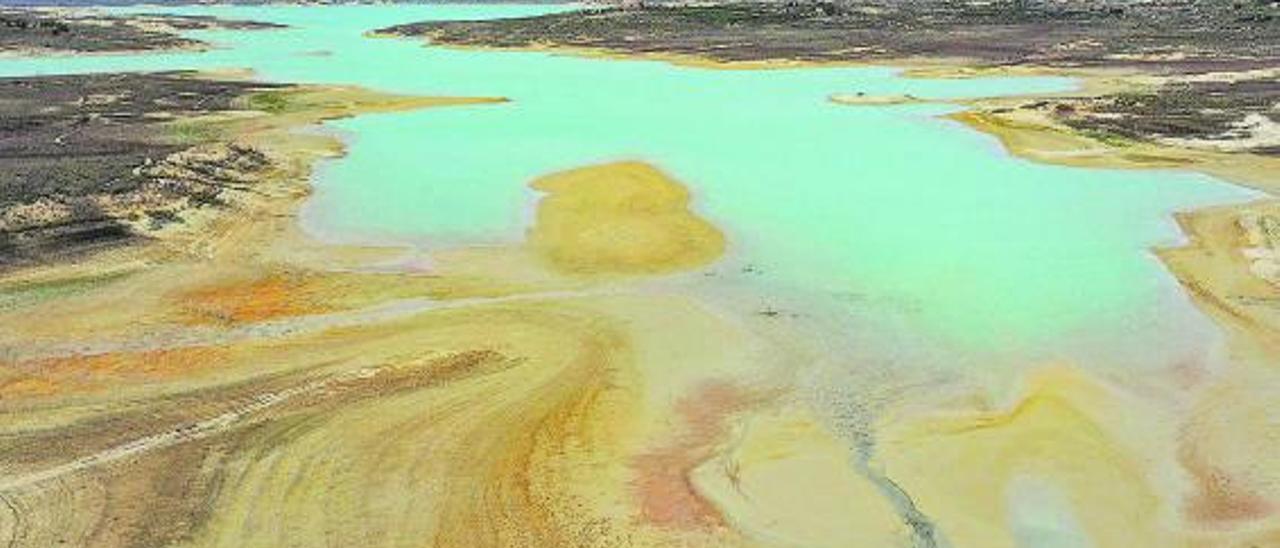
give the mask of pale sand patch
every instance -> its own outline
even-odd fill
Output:
[[[1007,411],[956,413],[934,417],[900,417],[881,426],[876,462],[915,502],[918,508],[939,526],[952,546],[1015,547],[1006,495],[1012,482],[1030,478],[1056,487],[1068,503],[1074,519],[1098,546],[1169,546],[1177,536],[1164,518],[1168,512],[1142,453],[1135,452],[1136,441],[1121,438],[1136,431],[1111,425],[1107,418],[1131,412],[1104,387],[1072,369],[1051,369],[1030,380],[1025,396]]]
[[[1280,124],[1261,114],[1253,113],[1248,115],[1237,124],[1230,139],[1188,139],[1170,138],[1160,139],[1161,143],[1173,146],[1200,149],[1219,150],[1227,152],[1246,152],[1250,149],[1280,147]]]
[[[801,409],[786,408],[745,419],[725,451],[697,468],[692,474],[692,481],[698,492],[717,506],[725,519],[751,539],[772,546],[840,547],[855,546],[906,546],[911,542],[910,531],[883,493],[866,477],[856,472],[851,463],[850,447],[833,437],[807,412]]]
[[[1183,429],[1178,457],[1195,479],[1194,492],[1184,500],[1181,510],[1188,520],[1211,528],[1225,528],[1241,523],[1273,524],[1280,497],[1280,461],[1271,457],[1280,451],[1280,411],[1272,404],[1280,395],[1280,373],[1270,367],[1238,367],[1202,392]],[[1279,534],[1280,528],[1271,527]]]

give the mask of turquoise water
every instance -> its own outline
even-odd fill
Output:
[[[799,291],[862,313],[881,311],[904,317],[921,343],[954,350],[957,363],[983,359],[1070,360],[1086,364],[1167,366],[1212,355],[1217,334],[1193,308],[1148,250],[1180,239],[1169,212],[1251,196],[1243,190],[1192,173],[1085,170],[1033,164],[1007,156],[993,139],[937,117],[956,108],[941,104],[876,107],[837,106],[825,101],[831,93],[911,94],[939,99],[1071,89],[1072,81],[1058,78],[1002,78],[936,81],[899,78],[888,68],[835,68],[756,71],[708,71],[653,62],[592,60],[538,53],[462,51],[424,47],[416,41],[365,38],[368,29],[417,20],[520,16],[565,7],[507,6],[198,7],[174,11],[283,22],[293,28],[277,31],[195,33],[223,47],[212,52],[0,60],[0,75],[187,68],[253,68],[263,80],[357,84],[380,90],[418,94],[504,96],[512,103],[370,116],[333,123],[349,140],[350,154],[319,171],[316,196],[304,206],[304,224],[312,233],[334,241],[409,244],[428,251],[441,246],[519,240],[536,197],[525,186],[530,179],[549,171],[617,159],[645,159],[672,173],[693,188],[699,210],[731,234],[733,253],[718,269],[728,274],[753,264],[764,290]]]

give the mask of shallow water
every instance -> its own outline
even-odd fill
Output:
[[[656,62],[585,59],[539,53],[464,51],[423,47],[418,41],[364,38],[366,30],[416,20],[519,16],[563,7],[487,6],[196,7],[170,10],[287,23],[287,31],[194,33],[223,47],[212,52],[0,60],[0,75],[190,68],[253,68],[263,80],[357,84],[379,90],[419,94],[505,96],[513,103],[371,116],[332,123],[350,140],[350,154],[319,171],[316,196],[304,206],[304,224],[311,233],[332,241],[407,244],[429,251],[439,246],[519,240],[535,197],[525,186],[532,177],[554,170],[623,158],[649,160],[693,188],[698,209],[730,234],[733,255],[715,268],[721,275],[751,277],[763,292],[800,293],[850,314],[887,318],[915,344],[941,349],[938,365],[970,367],[993,359],[1032,364],[1063,360],[1096,367],[1162,366],[1215,359],[1217,331],[1185,298],[1148,249],[1180,241],[1170,212],[1251,196],[1246,191],[1191,173],[1087,170],[1033,164],[1006,155],[993,139],[937,117],[956,108],[942,104],[872,107],[837,106],[825,100],[832,93],[908,94],[939,99],[1071,89],[1073,82],[1062,78],[904,79],[888,68],[835,68],[753,71],[699,70]]]

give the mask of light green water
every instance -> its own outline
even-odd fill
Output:
[[[0,60],[0,76],[114,70],[250,67],[270,81],[358,84],[380,90],[422,94],[505,96],[513,103],[362,117],[330,124],[348,136],[350,155],[324,166],[316,182],[317,194],[304,208],[304,223],[310,232],[335,241],[411,244],[422,248],[520,239],[535,197],[525,185],[531,178],[549,171],[616,159],[640,159],[657,164],[693,188],[699,210],[731,234],[733,254],[716,268],[727,275],[753,264],[762,291],[798,291],[861,315],[891,314],[912,335],[904,342],[946,349],[942,360],[969,363],[994,357],[1035,361],[1062,359],[1107,366],[1161,366],[1212,358],[1217,333],[1178,290],[1148,249],[1181,239],[1169,215],[1174,210],[1249,197],[1247,192],[1202,176],[1170,172],[1116,172],[1037,165],[1009,157],[992,139],[936,117],[955,108],[939,104],[881,107],[840,107],[824,100],[831,93],[911,94],[938,99],[1070,89],[1073,82],[1056,78],[986,79],[934,81],[898,78],[891,69],[843,68],[755,71],[708,71],[653,62],[592,60],[536,53],[460,51],[425,47],[416,41],[364,38],[366,30],[417,20],[516,16],[563,8],[527,6],[188,7],[179,11],[286,23],[288,31],[196,33],[225,47],[213,52]]]

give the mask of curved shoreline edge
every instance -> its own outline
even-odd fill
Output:
[[[1124,502],[1122,516],[1155,515],[1161,508],[1137,463],[1144,457],[1113,423],[1127,408],[1106,389],[1070,370],[1050,370],[1031,379],[1013,407],[877,423],[888,442],[882,453],[862,456],[904,503],[885,505],[884,488],[849,470],[846,450],[803,405],[779,399],[756,384],[785,367],[752,361],[761,333],[728,325],[680,291],[628,293],[609,280],[546,273],[543,257],[527,249],[457,250],[420,273],[332,272],[334,265],[359,266],[382,254],[375,249],[319,247],[300,238],[292,221],[311,161],[341,151],[331,138],[277,133],[287,125],[262,120],[256,129],[291,165],[262,203],[206,237],[165,242],[192,263],[102,283],[88,299],[103,315],[82,317],[86,302],[50,310],[49,325],[23,327],[34,341],[84,328],[116,341],[174,324],[195,338],[169,347],[49,356],[16,364],[35,380],[17,386],[33,400],[6,403],[29,414],[0,432],[75,435],[92,452],[71,463],[70,485],[162,497],[164,485],[187,484],[196,502],[217,499],[206,507],[183,501],[154,514],[87,500],[87,514],[64,528],[101,535],[100,522],[152,528],[164,520],[202,525],[165,534],[206,545],[333,542],[323,531],[278,531],[271,522],[325,522],[349,544],[376,534],[449,546],[596,543],[616,545],[634,537],[611,526],[637,519],[659,540],[713,539],[726,543],[779,538],[814,546],[849,537],[873,545],[933,541],[933,531],[949,531],[956,545],[1000,545],[1003,537],[968,528],[953,494],[991,492],[1015,480],[1013,470],[1039,462],[1035,454],[1011,450],[990,461],[985,447],[1041,443],[1061,458],[1045,465],[1047,477],[1074,487],[1073,498]],[[1154,517],[1115,524],[1106,507],[1076,509],[1101,544],[1148,545],[1173,538]],[[80,475],[83,466],[116,463],[122,424],[156,434],[122,447],[147,449],[131,469],[104,476]],[[407,520],[369,513],[360,501],[409,499],[411,487],[433,494],[441,514],[426,517],[406,501]],[[1235,212],[1213,226],[1191,226],[1192,251],[1211,245],[1238,256]],[[57,497],[5,484],[0,493],[37,509],[27,524],[58,518]],[[67,467],[40,467],[65,455],[26,456],[18,472],[36,480]],[[113,408],[110,420],[76,423],[101,412],[108,387],[132,398],[132,408]],[[1189,467],[1205,476],[1209,512],[1236,501],[1212,485],[1218,471]],[[1002,500],[985,494],[970,501],[984,519],[998,523]],[[200,335],[233,330],[266,336],[233,344],[211,344]],[[714,245],[673,262],[679,270],[701,265],[718,254]],[[392,482],[367,480],[349,471],[369,468],[394,471]],[[423,298],[467,304],[415,315]],[[239,471],[235,477],[206,477],[191,462]],[[858,503],[847,509],[815,495],[828,490]],[[1188,271],[1206,269],[1206,259],[1187,251]],[[151,407],[137,402],[156,396],[180,405]],[[1229,303],[1237,298],[1215,287],[1205,291]],[[50,394],[69,404],[65,409],[47,407]],[[1104,484],[1075,485],[1077,477],[1107,480]],[[929,466],[940,455],[948,458],[946,471]],[[16,527],[0,512],[0,532]],[[639,505],[639,518],[619,513]],[[1212,262],[1234,272],[1240,264]]]
[[[1231,244],[1248,238],[1243,227],[1227,228],[1241,223],[1245,211],[1266,216],[1280,215],[1280,174],[1280,156],[1265,156],[1244,152],[1224,152],[1127,140],[1119,144],[1087,136],[1042,114],[1016,111],[1016,104],[1042,97],[1038,95],[1018,95],[993,98],[947,101],[966,106],[965,111],[945,116],[982,133],[994,136],[1010,154],[1037,162],[1076,167],[1114,169],[1172,169],[1198,172],[1273,196],[1263,204],[1248,204],[1177,213],[1176,218],[1186,233],[1193,226],[1211,224],[1218,228],[1211,233],[1187,234],[1190,238],[1211,241],[1210,246],[1240,256],[1243,247]],[[1082,84],[1078,92],[1049,94],[1058,97],[1089,98],[1119,91],[1150,89],[1161,79],[1134,69],[1098,68],[1076,68],[1030,65],[988,66],[967,59],[916,57],[912,58],[838,61],[807,61],[779,59],[752,61],[725,61],[691,54],[660,52],[632,52],[544,43],[531,46],[495,46],[433,42],[428,35],[425,46],[463,50],[539,52],[591,58],[664,62],[683,67],[716,70],[757,70],[838,67],[884,67],[901,69],[903,78],[965,78],[989,76],[1064,76],[1078,79]],[[1248,315],[1250,337],[1271,341],[1280,335],[1280,321],[1267,312],[1247,311],[1223,304],[1234,298],[1226,284],[1209,280],[1215,276],[1245,279],[1255,276],[1245,259],[1229,275],[1208,264],[1188,260],[1187,253],[1177,253],[1176,248],[1154,250],[1197,304],[1216,319]],[[920,101],[913,96],[851,96],[835,93],[828,98],[832,103],[859,106],[889,106]],[[1242,297],[1259,303],[1280,300],[1278,280],[1267,280],[1273,289],[1254,291]],[[369,36],[421,40],[421,36],[371,31]],[[1176,266],[1170,262],[1175,255],[1180,257]]]
[[[1265,198],[1237,205],[1216,206],[1175,213],[1175,218],[1190,241],[1184,246],[1153,250],[1201,309],[1205,311],[1237,339],[1243,337],[1266,346],[1273,354],[1279,352],[1280,319],[1263,304],[1280,299],[1280,277],[1258,274],[1273,271],[1275,242],[1260,232],[1259,224],[1280,215],[1280,157],[1245,153],[1222,152],[1135,141],[1107,142],[1081,133],[1038,114],[1010,110],[1009,105],[1026,99],[1005,98],[970,102],[968,110],[946,116],[977,131],[994,136],[1011,155],[1037,162],[1084,168],[1119,169],[1160,169],[1198,172],[1263,193]]]
[[[1280,228],[1280,157],[1242,152],[1228,152],[1124,139],[1104,139],[1070,128],[1043,115],[1018,110],[1018,104],[1043,98],[1034,96],[957,101],[969,108],[948,117],[974,130],[994,136],[1010,154],[1036,162],[1101,169],[1167,169],[1199,172],[1264,193],[1268,197],[1248,203],[1177,212],[1174,216],[1188,240],[1185,245],[1152,250],[1197,306],[1226,333],[1232,367],[1207,379],[1191,365],[1176,375],[1186,375],[1187,395],[1193,410],[1181,420],[1187,421],[1169,432],[1168,425],[1146,424],[1147,432],[1165,431],[1178,465],[1193,486],[1178,508],[1164,506],[1161,515],[1184,515],[1190,522],[1186,537],[1211,544],[1216,535],[1195,526],[1214,528],[1234,520],[1256,520],[1269,513],[1276,492],[1244,486],[1280,474],[1275,466],[1261,461],[1274,449],[1254,436],[1271,429],[1257,422],[1273,392],[1275,358],[1280,352]],[[1083,69],[1036,66],[990,67],[969,65],[961,59],[854,62],[720,61],[696,56],[650,52],[635,53],[546,44],[529,47],[494,47],[428,42],[431,47],[540,52],[610,59],[650,60],[703,69],[750,70],[815,66],[905,66],[904,77],[939,78],[1026,74],[1078,77],[1083,87],[1068,97],[1086,99],[1152,89],[1162,80],[1149,73],[1118,69]],[[1174,542],[1158,523],[1114,523],[1111,529],[1090,529],[1096,540],[1110,537],[1117,545]],[[1269,527],[1246,527],[1232,542],[1275,542],[1278,533]],[[1032,420],[1021,412],[1034,406],[1039,394],[1031,388],[1014,411],[998,420],[1009,425]],[[1072,388],[1084,379],[1058,378],[1044,389],[1070,399],[1082,397]],[[941,509],[964,512],[936,499],[928,507],[942,530],[965,527],[937,514]],[[1098,399],[1074,410],[1111,408],[1119,416],[1128,412],[1114,402]],[[1115,422],[1104,415],[1088,413],[1096,422],[1073,425],[1108,430],[1104,425]],[[1138,499],[1153,497],[1152,485],[1133,484],[1131,494]],[[928,497],[928,486],[907,485],[904,490],[914,498]],[[736,504],[711,491],[706,495],[729,510]],[[902,98],[869,98],[853,102],[896,103]],[[963,492],[989,491],[990,485],[972,485]],[[986,543],[993,539],[980,537],[967,540]],[[890,472],[888,477],[919,479]],[[989,423],[979,419],[973,427]]]

